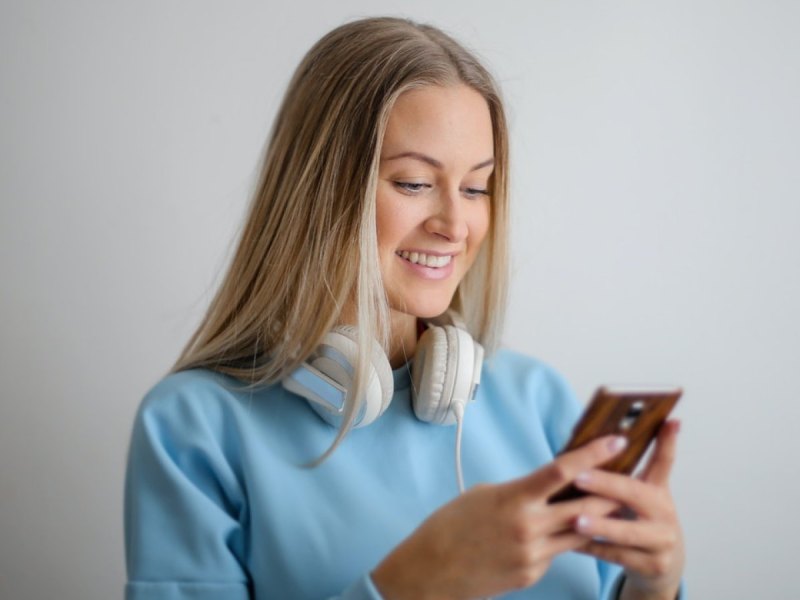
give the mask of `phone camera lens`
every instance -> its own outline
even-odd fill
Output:
[[[644,401],[640,400],[637,400],[630,405],[627,410],[626,417],[631,418],[635,418],[639,417],[642,413],[644,409]]]
[[[644,410],[644,401],[638,400],[630,404],[624,416],[619,423],[619,429],[623,431],[628,431],[640,416]]]

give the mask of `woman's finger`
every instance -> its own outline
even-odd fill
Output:
[[[655,517],[659,515],[672,515],[671,500],[663,488],[626,475],[622,475],[595,469],[580,473],[575,480],[575,485],[580,489],[586,492],[614,500],[631,509],[638,515],[645,517]]]
[[[545,538],[541,546],[540,560],[550,560],[565,552],[579,550],[591,542],[585,536],[578,533],[571,532],[556,535]]]
[[[591,541],[576,550],[579,553],[590,555],[607,562],[619,565],[627,569],[638,572],[643,572],[646,566],[646,562],[647,554],[640,549],[608,544],[601,541]]]
[[[676,529],[670,525],[660,522],[643,520],[633,521],[582,515],[576,519],[575,526],[576,531],[590,538],[600,538],[607,543],[641,549],[646,552],[656,552],[673,548],[679,542]]]
[[[669,420],[663,424],[659,433],[653,453],[641,476],[641,479],[648,482],[663,486],[667,485],[672,467],[675,460],[677,445],[677,439],[681,423],[677,420]]]
[[[545,536],[567,531],[573,531],[575,520],[581,515],[587,515],[593,517],[601,517],[609,515],[620,509],[620,502],[596,496],[584,496],[584,497],[552,505],[539,502],[529,503],[526,509],[530,516],[531,522],[535,524],[536,534]]]
[[[576,552],[592,556],[601,560],[617,564],[624,568],[629,578],[633,577],[648,582],[644,584],[651,589],[660,588],[664,590],[670,590],[664,597],[675,598],[680,584],[680,575],[682,568],[680,557],[674,553],[650,553],[634,548],[592,541],[584,546],[577,548]]]
[[[572,482],[578,474],[604,463],[619,453],[628,444],[624,437],[616,436],[605,436],[589,443],[582,447],[559,456],[550,463],[531,474],[514,481],[505,484],[506,492],[513,495],[523,493],[534,499],[546,499]]]

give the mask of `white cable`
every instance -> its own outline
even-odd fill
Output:
[[[456,420],[457,427],[456,434],[455,456],[456,468],[456,473],[459,491],[459,493],[463,494],[465,490],[461,460],[461,445],[464,414],[464,404],[461,402],[454,402],[453,410]],[[487,597],[479,600],[493,600],[492,597]]]
[[[464,412],[464,404],[461,402],[455,402],[453,409],[455,416],[457,425],[456,436],[455,455],[456,473],[459,491],[459,493],[463,493],[465,490],[461,460],[461,443],[463,426]]]

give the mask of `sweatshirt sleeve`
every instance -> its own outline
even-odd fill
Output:
[[[234,600],[250,598],[250,585],[245,562],[244,524],[247,519],[247,505],[237,465],[239,460],[232,420],[225,413],[225,407],[204,391],[171,385],[174,379],[167,378],[145,398],[134,423],[128,459],[125,490],[125,544],[128,579],[125,592],[127,600]]]
[[[134,422],[129,451],[125,487],[125,545],[128,579],[125,589],[126,600],[249,600],[255,596],[249,563],[247,533],[250,520],[241,448],[242,431],[235,415],[234,403],[225,388],[205,376],[180,373],[166,378],[145,397]],[[331,600],[383,600],[366,572]],[[269,589],[269,597],[282,598],[281,590]]]

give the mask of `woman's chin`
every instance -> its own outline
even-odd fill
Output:
[[[403,308],[396,308],[398,305],[394,303],[389,303],[392,308],[392,312],[405,315],[412,316],[419,319],[429,319],[437,317],[445,312],[450,306],[452,300],[452,296],[439,301],[433,302],[429,300],[425,302],[418,301],[401,305]]]

